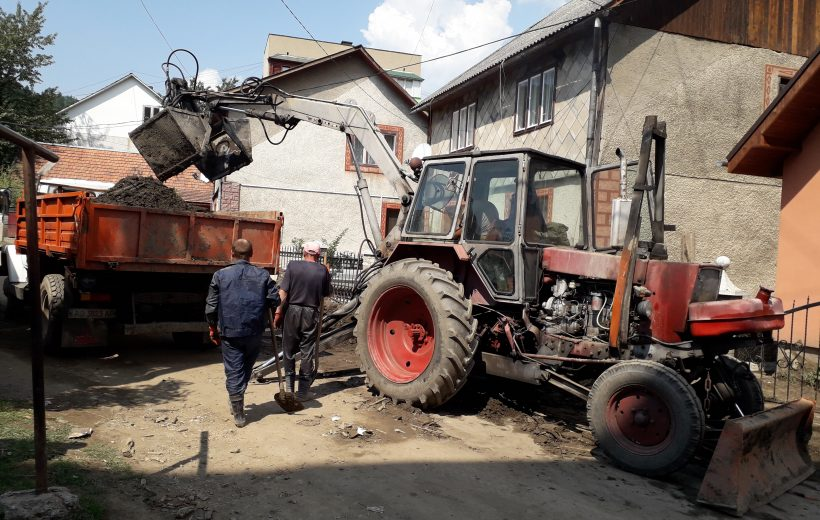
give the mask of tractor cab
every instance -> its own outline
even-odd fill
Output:
[[[539,251],[545,247],[586,247],[587,242],[584,231],[584,168],[582,164],[528,149],[436,156],[426,159],[417,194],[410,209],[402,234],[403,240],[416,242],[443,241],[461,244],[469,254],[477,272],[494,299],[499,301],[518,302],[535,299],[538,286],[540,270]]]

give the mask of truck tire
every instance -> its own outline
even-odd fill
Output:
[[[370,385],[381,394],[425,409],[439,406],[455,395],[464,384],[474,365],[474,341],[477,323],[472,314],[472,303],[464,297],[462,285],[454,281],[452,274],[429,261],[418,259],[405,259],[386,266],[369,284],[362,296],[356,324],[357,351],[362,369],[367,375]]]
[[[615,464],[631,472],[651,477],[656,477],[672,473],[685,465],[702,442],[705,428],[704,412],[693,388],[685,379],[673,370],[659,363],[643,360],[621,362],[604,371],[594,383],[587,404],[588,419],[598,445]]]
[[[49,353],[55,353],[60,350],[62,342],[62,328],[65,311],[65,281],[63,275],[53,274],[48,274],[43,277],[40,287],[40,302],[42,321],[42,341],[45,351]]]

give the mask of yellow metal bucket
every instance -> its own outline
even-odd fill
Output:
[[[815,403],[807,399],[800,399],[750,416],[727,421],[720,437],[698,495],[699,502],[724,509],[733,514],[742,515],[749,509],[769,502],[803,481],[815,471],[808,450],[808,443],[811,436]]]

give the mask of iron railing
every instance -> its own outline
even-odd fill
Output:
[[[344,303],[352,298],[357,277],[361,271],[373,262],[373,257],[368,255],[359,256],[355,253],[335,251],[330,257],[324,251],[320,261],[328,266],[331,277],[332,290],[331,299],[339,303]],[[290,261],[302,259],[302,249],[294,246],[285,246],[280,251],[280,272],[284,273]]]
[[[812,302],[808,299],[802,306],[793,301],[791,309],[785,310],[785,327],[773,334],[773,342],[754,347],[736,350],[736,354],[741,360],[749,362],[762,387],[764,398],[768,401],[781,403],[802,397],[816,400],[820,391],[820,301]]]

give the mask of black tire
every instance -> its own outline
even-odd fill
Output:
[[[761,386],[747,364],[729,355],[721,355],[718,362],[722,364],[721,370],[725,382],[730,386],[734,396],[734,401],[725,405],[727,415],[731,418],[736,418],[759,412],[764,409],[764,398]],[[741,409],[742,416],[735,407],[735,403]]]
[[[65,281],[63,275],[53,274],[48,274],[43,277],[40,287],[40,307],[42,319],[42,344],[47,353],[57,353],[62,345],[62,328],[65,311]]]
[[[672,369],[658,363],[644,360],[633,360],[614,365],[601,374],[593,385],[587,404],[588,419],[598,445],[615,464],[631,472],[652,477],[662,476],[674,472],[685,465],[702,442],[705,428],[704,414],[696,393],[686,380]]]
[[[429,261],[418,259],[405,259],[386,266],[369,284],[362,296],[355,332],[358,354],[362,369],[367,375],[370,386],[383,395],[426,409],[440,406],[455,395],[464,384],[474,365],[474,340],[478,323],[472,316],[472,304],[464,295],[463,286],[454,281],[452,274]],[[432,331],[433,339],[423,347],[430,360],[416,364],[407,374],[401,372],[400,363],[396,365],[399,377],[385,366],[383,335],[377,332],[390,325],[380,320],[384,312],[392,311],[395,319],[403,320],[401,305],[403,298],[409,312],[415,316],[426,312],[430,322],[417,320],[425,329],[427,338]],[[399,305],[389,305],[384,301],[392,295],[399,295]],[[405,319],[412,320],[416,319],[411,316]]]

